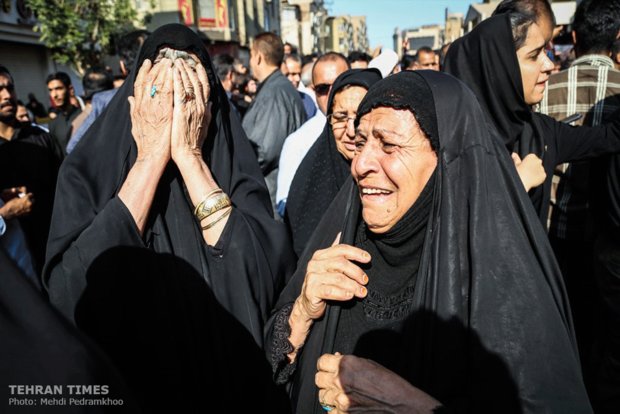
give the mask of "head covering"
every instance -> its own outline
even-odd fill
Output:
[[[285,275],[294,265],[284,228],[273,221],[269,196],[255,156],[235,114],[231,111],[204,44],[195,33],[183,25],[174,24],[160,27],[145,42],[129,77],[62,166],[58,183],[44,275],[51,301],[69,318],[73,319],[109,352],[140,395],[147,412],[166,408],[170,411],[202,411],[228,405],[227,388],[236,389],[242,384],[231,385],[241,370],[250,375],[245,386],[258,382],[257,394],[270,383],[260,376],[263,361],[258,347],[262,342],[262,327]],[[133,92],[136,75],[145,59],[154,59],[162,46],[196,53],[206,70],[211,88],[212,118],[202,153],[215,181],[231,199],[234,207],[218,243],[212,247],[205,243],[180,173],[173,162],[169,163],[160,179],[143,236],[136,231],[133,219],[117,195],[135,161],[137,151],[131,132],[128,98]],[[247,404],[269,404],[269,392],[257,400],[249,398]],[[232,357],[235,347],[242,358]],[[206,389],[213,393],[205,398]]]
[[[433,105],[433,96],[431,91],[424,79],[417,77],[406,77],[406,80],[400,77],[389,82],[382,82],[377,84],[369,90],[357,111],[356,126],[358,125],[361,118],[372,110],[378,107],[388,107],[396,109],[405,109],[409,110],[414,114],[419,125],[431,142],[433,149],[437,150],[439,146],[436,117]]]
[[[519,64],[513,40],[509,16],[504,13],[483,21],[471,32],[452,43],[446,56],[445,71],[463,81],[476,95],[480,104],[498,131],[509,152],[515,152],[522,158],[532,153],[543,159],[545,150],[544,131],[540,119],[542,115],[533,112],[530,106],[525,102]],[[539,211],[539,217],[546,227],[551,183],[533,188],[529,193],[532,202]]]
[[[300,255],[326,208],[333,199],[346,179],[350,176],[350,163],[338,152],[331,125],[327,121],[324,130],[308,152],[296,172],[292,182],[286,204],[286,219],[292,233],[294,250]],[[381,79],[381,75],[377,69],[352,69],[343,73],[334,81],[328,100],[327,111],[331,114],[335,95],[345,87],[354,85],[368,89]]]
[[[415,284],[409,298],[413,303],[398,347],[385,350],[398,355],[400,375],[444,404],[450,412],[503,413],[529,413],[552,412],[572,413],[591,412],[581,375],[568,303],[562,280],[549,243],[495,127],[489,127],[474,94],[461,82],[451,76],[430,71],[396,73],[373,87],[387,90],[399,86],[415,88],[421,78],[428,84],[434,99],[416,104],[434,105],[439,144],[432,203]],[[341,243],[353,244],[361,215],[358,190],[353,180],[349,180],[342,188],[319,224],[298,264],[298,269],[278,301],[276,310],[290,306],[300,294],[308,262],[315,251],[331,245],[337,233],[342,232]],[[299,413],[320,413],[314,379],[317,359],[324,353],[334,353],[341,310],[347,303],[329,302],[324,318],[315,321],[303,348],[298,355],[297,366],[290,388],[294,406]],[[373,331],[377,338],[391,338],[391,331]],[[374,95],[369,93],[360,107],[364,108]],[[434,109],[413,107],[415,111],[423,113]]]
[[[509,16],[501,13],[482,22],[471,32],[452,43],[447,54],[445,64],[445,72],[458,78],[470,87],[477,97],[482,107],[490,116],[509,150],[520,152],[520,147],[541,156],[540,139],[532,128],[532,111],[529,105],[525,102],[519,64],[514,46]]]

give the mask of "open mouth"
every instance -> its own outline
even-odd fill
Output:
[[[359,189],[361,196],[363,200],[374,201],[380,201],[384,200],[388,197],[393,193],[392,191],[376,187],[372,187],[360,186]]]

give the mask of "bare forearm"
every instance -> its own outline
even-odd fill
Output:
[[[138,159],[135,163],[129,172],[127,177],[120,190],[118,196],[130,212],[141,235],[143,234],[159,181],[168,161],[155,159]]]
[[[288,354],[289,362],[292,363],[295,361],[299,348],[304,344],[313,322],[311,318],[307,317],[303,312],[299,303],[299,298],[294,305],[289,318],[289,324],[291,329],[291,333],[288,339],[294,349],[293,353]]]
[[[201,156],[192,156],[176,162],[180,171],[190,196],[192,205],[195,206],[202,202],[205,196],[211,192],[219,188],[212,175],[210,170],[204,161]],[[215,245],[219,239],[229,218],[230,210],[233,207],[227,207],[213,214],[213,217],[204,220],[202,224],[204,226],[207,221],[213,222],[219,218],[222,217],[216,224],[207,229],[203,229],[203,236],[206,243],[210,245]]]

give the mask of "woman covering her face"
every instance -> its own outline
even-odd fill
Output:
[[[328,101],[327,110],[328,121],[323,131],[300,165],[292,182],[286,204],[286,218],[291,230],[295,252],[300,256],[321,217],[350,174],[350,164],[354,154],[354,144],[355,128],[353,122],[358,106],[370,86],[382,79],[378,69],[353,69],[342,73],[333,83]]]
[[[561,163],[581,160],[620,151],[620,116],[615,116],[613,123],[604,126],[575,128],[557,121],[551,117],[533,112],[531,106],[541,101],[553,64],[546,55],[546,46],[551,39],[553,25],[552,18],[543,6],[546,2],[522,1],[521,4],[536,4],[527,13],[517,10],[502,11],[501,6],[505,3],[518,4],[508,0],[499,5],[495,13],[503,12],[484,21],[468,34],[452,43],[446,57],[445,71],[466,83],[476,95],[490,121],[497,129],[509,152],[514,153],[515,163],[542,223],[546,227],[554,168]]]
[[[268,391],[269,380],[262,376],[266,363],[260,354],[263,324],[287,273],[294,267],[283,227],[273,222],[269,197],[257,161],[235,115],[231,113],[225,93],[216,78],[207,51],[195,33],[181,25],[167,25],[154,32],[144,44],[133,73],[63,166],[59,182],[44,276],[51,302],[100,344],[118,366],[147,412],[164,409],[182,411],[223,409],[239,386],[255,390],[260,397],[237,402],[241,405],[274,404]]]
[[[277,382],[288,384],[295,413],[345,412],[443,412],[486,413],[591,413],[581,375],[567,300],[553,253],[496,129],[488,127],[474,94],[457,79],[437,72],[420,71],[395,74],[372,86],[359,107],[355,155],[351,167],[353,179],[346,182],[317,227],[293,277],[281,295],[269,325],[266,344]]]

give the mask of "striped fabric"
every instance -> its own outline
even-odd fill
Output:
[[[614,69],[614,63],[610,58],[602,55],[586,55],[574,61],[570,68],[551,76],[538,110],[556,119],[561,120],[577,112],[583,117],[572,125],[599,125],[620,106],[620,71]],[[584,240],[587,236],[588,197],[587,188],[589,177],[589,165],[585,162],[580,162],[571,167],[568,163],[558,166],[553,180],[552,197],[553,219],[550,225],[550,232],[561,239],[577,239]]]

